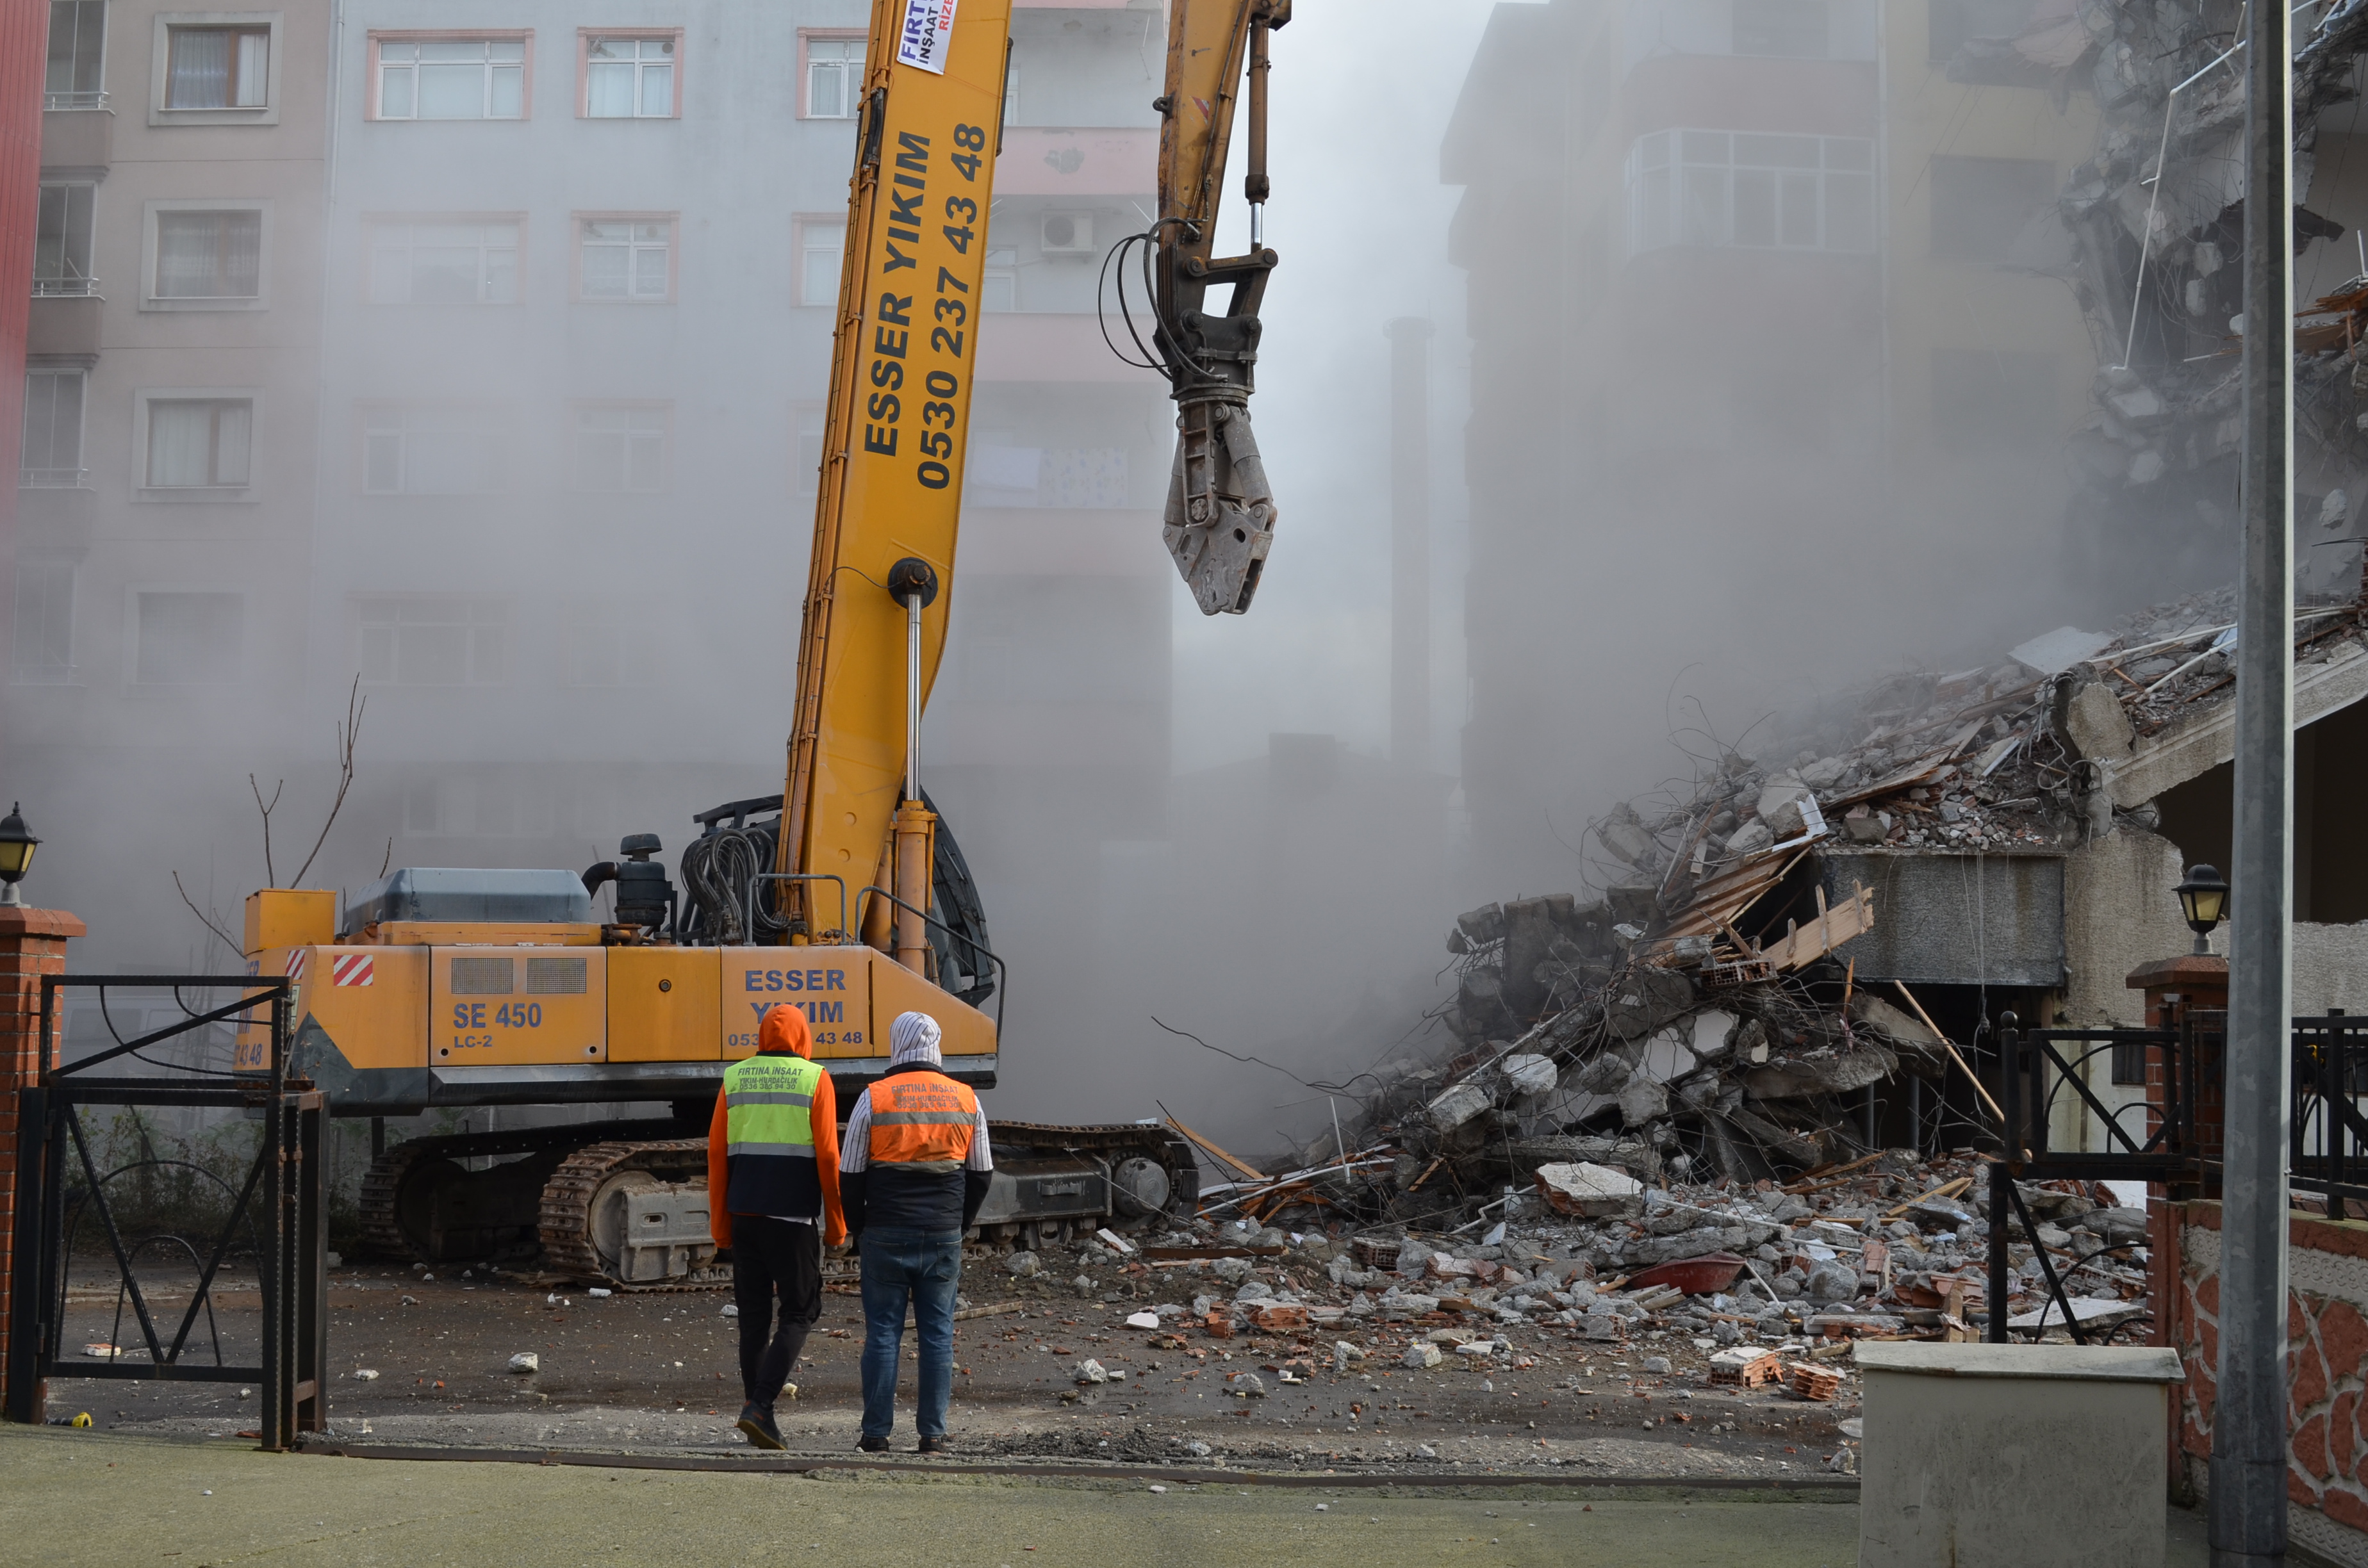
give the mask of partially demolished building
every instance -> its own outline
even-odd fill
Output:
[[[1497,1167],[1520,1182],[1543,1159],[1583,1157],[1695,1179],[1753,1181],[1847,1160],[1868,1149],[1963,1149],[1995,1131],[1996,1032],[2009,1011],[2026,1026],[2142,1024],[2131,971],[2189,948],[2174,890],[2188,864],[2227,864],[2231,799],[2233,596],[2225,592],[2177,600],[2092,634],[2070,627],[2025,642],[1997,665],[1949,674],[1896,674],[1797,720],[1756,758],[1728,751],[1682,787],[1622,804],[1591,826],[1599,894],[1526,898],[1467,913],[1449,937],[1461,977],[1442,1018],[1462,1047],[1454,1060],[1406,1071],[1383,1097],[1380,1119],[1427,1124],[1471,1191]],[[2295,1006],[2304,1013],[2368,1006],[2368,845],[2345,788],[2368,750],[2368,602],[2356,598],[2305,608],[2296,620],[2298,816]],[[2144,1100],[2140,1074],[2104,1052],[2083,1062],[2097,1101],[2113,1111]],[[2102,1146],[2096,1113],[2059,1096],[2050,1142],[2066,1149]]]

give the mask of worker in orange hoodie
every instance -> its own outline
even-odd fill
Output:
[[[837,1119],[832,1078],[813,1062],[810,1021],[797,1006],[785,1005],[772,1007],[761,1020],[757,1053],[726,1068],[709,1131],[708,1179],[712,1233],[718,1246],[732,1249],[745,1402],[737,1425],[756,1448],[783,1449],[773,1406],[785,1388],[793,1399],[797,1387],[787,1380],[821,1311],[821,1251],[846,1240],[838,1178]]]

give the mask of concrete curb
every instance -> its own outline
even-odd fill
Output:
[[[1530,1486],[1610,1492],[1764,1492],[1855,1503],[1860,1484],[1856,1478],[1768,1478],[1558,1475],[1519,1473],[1453,1475],[1436,1472],[1291,1473],[1114,1465],[994,1463],[918,1463],[846,1457],[643,1455],[564,1450],[412,1447],[313,1440],[298,1450],[307,1456],[368,1460],[519,1464],[689,1471],[803,1474],[825,1472],[966,1475],[1156,1481],[1166,1483],[1318,1488],[1443,1490],[1470,1487],[1502,1488]]]

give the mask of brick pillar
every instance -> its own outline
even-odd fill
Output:
[[[2140,966],[2126,977],[2125,986],[2145,992],[2147,1028],[2177,1029],[2189,1011],[2225,1011],[2227,1006],[2228,967],[2226,959],[2214,955],[2185,955]],[[2204,1158],[2216,1162],[2221,1156],[2225,1125],[2225,1072],[2217,1054],[2200,1062],[2193,1114],[2198,1145]],[[2160,1052],[2149,1048],[2146,1074],[2149,1136],[2160,1125],[2165,1098],[2164,1062]]]
[[[0,905],[0,1348],[6,1346],[11,1326],[7,1318],[12,1296],[17,1165],[17,1090],[33,1084],[42,1070],[40,1030],[40,975],[64,971],[67,942],[86,933],[85,922],[63,911]],[[6,1356],[0,1353],[0,1378],[5,1378]]]

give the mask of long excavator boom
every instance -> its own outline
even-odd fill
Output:
[[[951,580],[979,327],[979,305],[1008,62],[1009,0],[874,0],[840,288],[811,562],[798,657],[795,710],[775,873],[790,880],[778,896],[793,941],[848,934],[893,949],[908,969],[925,970],[935,824],[916,778],[917,721],[942,656]]]

